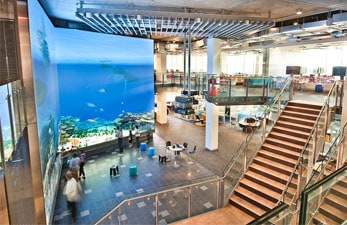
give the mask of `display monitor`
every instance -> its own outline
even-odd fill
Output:
[[[333,75],[336,76],[344,77],[346,74],[346,67],[340,66],[334,66],[333,69]]]
[[[286,74],[291,74],[295,75],[293,74],[297,75],[300,74],[300,66],[287,66],[286,69]]]

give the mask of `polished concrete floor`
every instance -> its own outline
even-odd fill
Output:
[[[107,148],[102,154],[89,156],[85,167],[87,178],[81,181],[84,192],[84,197],[78,204],[78,213],[75,224],[93,224],[115,207],[124,199],[135,194],[139,195],[175,187],[197,179],[209,178],[216,176],[222,176],[224,170],[234,153],[247,138],[247,134],[237,125],[232,124],[227,121],[220,123],[218,133],[218,150],[214,151],[205,150],[205,127],[196,125],[183,119],[180,115],[170,112],[167,124],[156,124],[155,132],[152,141],[146,145],[155,147],[157,154],[153,157],[148,157],[146,152],[141,152],[136,148],[127,148],[123,154],[119,154],[116,148]],[[122,215],[122,224],[154,224],[153,211],[146,212],[142,206],[146,203],[141,202],[133,206],[140,212],[133,215]],[[54,215],[54,224],[72,224],[71,216],[68,210],[65,197],[59,189],[57,197]],[[186,212],[178,210],[178,199],[175,204],[168,204],[166,209],[162,208],[158,219],[161,224],[173,223],[177,219],[185,219]],[[187,141],[189,150],[196,145],[198,150],[190,157],[194,163],[189,165],[187,152],[183,152],[180,156],[175,156],[171,153],[165,151],[165,143],[168,139],[172,142],[181,144]],[[210,211],[217,208],[212,195],[209,201],[201,203],[201,212]],[[115,177],[109,175],[109,167],[114,164],[120,165],[120,175]],[[129,176],[128,166],[136,163],[138,170],[138,175],[134,177]],[[159,155],[167,154],[171,160],[165,164],[159,163],[158,159]],[[182,224],[214,224],[213,220],[208,223],[203,219],[207,223],[198,223],[196,217],[191,217],[191,223],[186,221]],[[257,131],[253,142],[260,143],[261,132]],[[315,97],[319,102],[324,99],[323,94]],[[217,212],[230,211],[228,207]],[[207,196],[211,191],[199,193]],[[214,186],[206,187],[202,188],[213,190]],[[230,216],[227,212],[226,220]]]

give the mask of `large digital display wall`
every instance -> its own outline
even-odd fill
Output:
[[[59,105],[58,77],[57,72],[57,67],[55,57],[54,28],[36,0],[28,1],[29,26],[33,76],[35,97],[35,103],[39,142],[40,159],[41,167],[46,215],[47,223],[50,223],[53,207],[55,195],[60,174],[61,163],[56,158],[56,151],[58,144]]]
[[[42,172],[47,223],[51,223],[54,200],[61,169],[61,164],[56,158],[59,147],[68,143],[75,147],[80,148],[114,138],[114,127],[121,126],[126,132],[138,125],[144,129],[154,128],[154,67],[153,40],[124,37],[82,31],[54,28],[36,0],[29,0],[29,23],[33,73],[41,166]]]
[[[57,56],[58,61],[60,111],[61,115],[61,143],[72,142],[72,145],[78,148],[95,144],[115,138],[114,129],[117,125],[122,127],[126,136],[130,129],[135,129],[135,125],[140,125],[144,129],[153,128],[154,122],[154,67],[153,44],[152,40],[125,37],[73,30],[56,29]]]

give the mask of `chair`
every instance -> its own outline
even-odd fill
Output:
[[[190,155],[195,154],[196,148],[196,144],[193,149],[188,150],[188,164],[193,164],[193,163],[190,159]]]
[[[183,143],[183,150],[186,150],[188,146],[188,143]]]

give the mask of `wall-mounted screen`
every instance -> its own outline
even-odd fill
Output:
[[[296,75],[300,74],[301,70],[300,72],[300,66],[287,66],[286,69],[286,74],[295,75]]]
[[[333,75],[336,76],[345,76],[346,74],[346,67],[340,66],[334,66],[333,69]]]
[[[102,34],[91,32],[61,29],[57,29],[55,35],[57,48],[59,89],[60,115],[61,142],[65,148],[73,147],[80,148],[115,139],[115,126],[123,128],[124,137],[128,135],[129,130],[135,129],[135,125],[139,125],[142,130],[149,129],[154,129],[154,69],[153,40]]]

